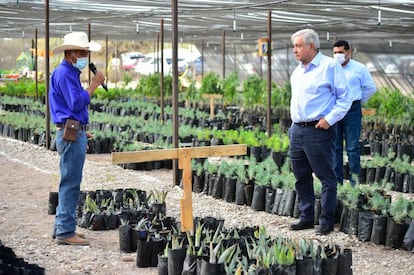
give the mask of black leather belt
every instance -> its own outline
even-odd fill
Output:
[[[80,130],[86,131],[87,129],[87,124],[80,124],[79,126]],[[64,128],[64,124],[56,124],[56,127],[59,128]]]
[[[320,121],[311,121],[307,122],[295,122],[294,124],[300,127],[313,127]]]

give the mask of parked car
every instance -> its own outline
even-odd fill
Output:
[[[391,75],[395,74],[399,74],[400,72],[398,66],[394,64],[388,64],[385,68],[384,72],[387,74]]]
[[[134,69],[138,62],[144,58],[144,55],[140,52],[129,52],[121,54],[122,66],[123,69],[126,70],[130,70]]]
[[[137,64],[134,69],[135,72],[141,75],[147,75],[152,74],[156,72],[161,69],[161,65],[159,60],[160,58],[154,53],[150,53],[152,54],[147,54],[142,60],[142,61]],[[168,65],[168,64],[166,59],[164,57],[164,71]]]
[[[134,71],[141,75],[148,75],[157,72],[157,70],[161,70],[161,62],[160,53],[150,53],[146,55],[144,59],[135,66]],[[163,57],[164,74],[170,74],[172,71],[172,53],[171,49],[165,49]],[[185,71],[190,61],[181,49],[178,52],[178,73],[181,74]]]
[[[194,60],[193,63],[195,74],[201,74],[202,72],[203,69],[204,71],[204,73],[208,71],[208,69],[207,65],[203,59],[204,58],[200,56]],[[204,68],[203,66],[204,64]]]
[[[401,73],[412,76],[414,75],[414,56],[410,55],[411,56],[403,56],[400,58],[400,62],[399,67]]]
[[[375,63],[369,62],[365,64],[367,65],[366,66],[370,72],[377,72],[378,70],[374,64]]]

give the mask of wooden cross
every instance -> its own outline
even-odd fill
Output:
[[[214,100],[217,99],[222,99],[223,95],[221,94],[203,94],[203,98],[205,98],[209,99],[210,109],[210,118],[213,119],[214,117],[214,111],[215,107]]]
[[[180,200],[181,222],[181,232],[191,232],[194,228],[192,205],[192,175],[191,158],[202,158],[220,156],[226,156],[245,155],[247,152],[247,146],[244,144],[238,144],[234,145],[207,146],[184,148],[178,148],[154,150],[123,152],[112,152],[112,164],[134,163],[161,160],[178,159],[179,169],[183,169],[183,196]]]

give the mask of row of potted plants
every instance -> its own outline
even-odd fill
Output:
[[[299,211],[297,197],[294,188],[295,180],[289,169],[288,160],[280,170],[271,157],[257,164],[254,158],[228,161],[224,160],[217,163],[206,161],[202,162],[194,160],[192,165],[193,173],[193,192],[206,194],[218,199],[237,204],[250,206],[253,210],[266,212],[284,216],[299,217]],[[337,215],[337,219],[340,223],[341,231],[356,236],[361,229],[358,225],[358,214],[368,212],[371,217],[381,214],[388,222],[388,226],[383,227],[380,244],[395,248],[400,248],[411,222],[414,218],[414,205],[413,201],[402,196],[392,201],[387,192],[392,185],[386,184],[382,185],[376,184],[358,184],[353,187],[348,184],[338,185],[338,199],[339,203]],[[316,194],[315,209],[315,224],[318,224],[320,209],[320,197],[322,186],[319,180],[315,179],[314,188]],[[399,233],[390,233],[397,225],[401,225]],[[395,244],[388,240],[387,236],[394,236]],[[359,237],[364,241],[370,241],[371,239]],[[350,221],[351,217],[355,218],[351,226]],[[372,227],[368,227],[370,237]],[[409,246],[404,249],[412,250]],[[350,216],[351,212],[354,212],[354,216]]]
[[[390,190],[407,193],[414,193],[414,170],[408,155],[406,155],[402,158],[395,158],[392,153],[387,157],[382,157],[377,154],[372,157],[363,158],[361,162],[361,173],[356,180],[361,184],[370,184],[377,183]],[[347,171],[344,172],[348,175]]]
[[[221,80],[217,74],[210,73],[203,77],[200,88],[197,88],[194,82],[187,88],[181,90],[179,94],[182,101],[191,102],[194,107],[199,106],[199,102],[207,102],[202,95],[210,93],[223,95],[223,105],[236,105],[246,107],[250,109],[259,108],[265,108],[267,105],[266,81],[258,76],[251,76],[241,85],[238,79],[237,73],[234,72]],[[380,121],[409,126],[413,118],[413,99],[403,95],[399,90],[384,87],[374,94],[364,106],[370,108],[374,108]],[[108,100],[118,100],[122,98],[128,98],[145,97],[149,99],[157,101],[160,97],[160,78],[159,74],[154,74],[142,79],[136,88],[128,88],[124,87],[114,88],[109,91],[98,89],[95,94],[96,98]],[[7,95],[25,97],[33,97],[44,98],[46,87],[45,83],[36,83],[30,79],[22,79],[16,82],[10,82],[5,85],[0,87],[0,94]],[[288,108],[290,101],[290,85],[287,84],[283,87],[279,87],[272,83],[272,97],[271,104],[272,108],[279,106]],[[172,85],[171,76],[164,78],[164,96],[167,100],[171,99],[172,92]]]
[[[267,99],[266,86],[265,80],[258,76],[252,74],[241,86],[236,72],[233,72],[224,79],[220,79],[217,74],[211,72],[202,78],[201,86],[198,88],[193,81],[189,87],[184,88],[180,85],[180,96],[189,103],[196,105],[202,102],[209,102],[203,98],[202,94],[221,94],[223,97],[223,103],[225,104],[245,106],[250,108],[264,106]],[[94,95],[99,99],[105,99],[110,100],[122,98],[129,98],[139,96],[149,98],[160,98],[161,94],[160,79],[160,74],[156,73],[141,78],[139,84],[134,88],[118,87],[110,90],[109,92],[99,88]],[[16,96],[27,96],[44,98],[46,88],[44,83],[36,83],[30,79],[23,79],[14,83],[6,83],[6,85],[0,88],[0,94]],[[287,104],[290,97],[290,86],[279,87],[272,83],[272,87],[274,90],[272,98],[273,106],[277,106]],[[164,97],[169,100],[172,95],[172,77],[167,75],[164,79]]]
[[[82,192],[77,205],[77,213],[76,217],[80,227],[87,228],[94,230],[108,230],[118,228],[121,223],[128,223],[135,224],[143,218],[147,218],[150,222],[154,222],[161,212],[165,217],[166,210],[165,205],[166,191],[152,190],[148,195],[145,191],[133,188],[126,189],[108,190],[102,190]]]
[[[159,121],[160,108],[156,103],[140,102],[140,100],[127,100],[125,101],[109,101],[93,104],[99,109],[99,113],[105,113],[116,114],[116,116],[121,116],[128,114],[136,119],[136,115],[146,120]],[[382,156],[386,156],[390,150],[396,152],[397,156],[402,157],[405,153],[412,158],[414,151],[410,136],[406,137],[402,135],[397,136],[393,135],[390,141],[382,141],[380,142],[376,139],[369,139],[369,143],[363,140],[364,144],[368,144],[371,155],[380,148],[382,148]],[[9,109],[19,108],[20,111],[24,110],[37,113],[42,112],[42,105],[36,104],[30,104],[30,99],[20,98],[20,102],[13,97],[4,97],[2,100],[6,110]],[[190,123],[191,126],[196,125],[194,121],[207,118],[209,113],[195,110],[189,110],[185,108],[180,108],[180,125]],[[203,126],[208,126],[208,131],[212,131],[215,135],[215,139],[220,139],[220,133],[216,133],[211,126],[218,125],[222,127],[226,124],[228,125],[230,120],[235,118],[233,111],[227,115],[223,114],[221,118],[217,118],[209,124],[205,122]],[[96,130],[97,139],[100,140],[102,135],[111,136],[115,135],[108,132],[106,128],[102,129],[99,124],[109,124],[112,116],[108,116],[101,116],[96,124],[90,127]],[[251,119],[255,116],[251,116],[246,119],[241,117],[236,120],[239,122],[231,124],[233,128],[239,125],[244,127],[247,125],[239,123]],[[32,124],[33,130],[38,132],[44,127],[42,121]],[[171,136],[172,127],[162,127],[163,125],[157,127],[158,131],[162,131],[159,129],[165,129],[164,132],[170,130],[169,136]],[[171,114],[171,108],[166,108],[165,116],[167,122]],[[369,131],[371,137],[376,132],[369,127],[363,127],[363,129]],[[284,133],[285,128],[279,122],[277,131]],[[201,136],[210,138],[213,135],[206,133],[204,134],[200,133]],[[130,120],[121,120],[131,127]],[[371,125],[367,117],[367,122],[363,121],[365,126]],[[252,145],[261,141],[256,139],[251,141]],[[283,117],[287,117],[289,112],[283,112]],[[382,124],[375,121],[375,128]],[[258,124],[257,130],[263,125]],[[186,133],[180,135],[189,137]],[[19,119],[10,119],[13,121]],[[183,130],[180,132],[188,132]],[[97,150],[98,154],[101,151]]]
[[[387,128],[389,134],[412,134],[412,127],[410,127],[414,121],[413,120],[414,107],[413,103],[414,99],[410,96],[406,96],[398,90],[386,87],[383,87],[372,96],[364,106],[370,108],[374,108],[377,115],[371,120],[377,129],[381,129],[383,124]],[[363,119],[369,121],[368,117]],[[374,119],[379,117],[381,119]]]
[[[294,188],[294,180],[288,172],[286,162],[281,171],[270,158],[260,163],[256,163],[254,157],[248,160],[242,159],[212,163],[206,160],[193,160],[193,192],[198,193],[202,192],[215,198],[238,204],[251,206],[254,210],[295,217],[299,216],[298,204]],[[338,186],[339,211],[337,216],[340,224],[340,230],[350,235],[355,235],[362,241],[368,241],[394,248],[402,248],[411,251],[413,247],[414,206],[412,201],[401,196],[392,201],[384,187],[377,184],[353,186],[347,184]],[[78,211],[78,216],[81,226],[95,230],[118,228],[121,220],[135,224],[139,219],[146,218],[149,225],[162,224],[157,219],[159,213],[166,214],[165,205],[163,210],[155,210],[154,205],[165,202],[166,193],[158,192],[153,193],[147,198],[144,191],[126,190],[87,192],[82,194]],[[317,224],[320,211],[319,197],[321,190],[321,182],[315,181],[315,190],[317,197],[315,203],[315,224]],[[118,217],[111,228],[106,227],[106,218],[116,216]],[[152,201],[152,207],[147,207],[149,201]],[[138,225],[137,230],[142,227],[146,223]],[[204,175],[204,180],[199,179]],[[229,162],[235,162],[234,166]]]
[[[398,158],[403,158],[404,156],[408,156],[410,160],[414,160],[414,148],[413,143],[414,139],[414,135],[408,134],[409,135],[401,134],[390,134],[387,132],[383,132],[372,130],[366,129],[362,135],[360,145],[361,143],[361,155],[379,155],[383,157],[387,157],[391,154]]]
[[[113,190],[81,191],[80,197],[77,204],[76,219],[79,226],[93,230],[109,230],[118,228],[121,223],[136,224],[144,218],[153,223],[160,213],[165,216],[166,211],[165,202],[167,191],[151,190],[147,195],[147,192],[136,188],[123,188]],[[55,215],[58,203],[58,192],[49,192],[49,203],[48,214]]]
[[[163,148],[171,146],[171,139],[173,130],[171,120],[162,122],[152,113],[146,117],[146,115],[137,117],[134,115],[114,116],[103,112],[92,112],[90,119],[90,129],[95,135],[96,139],[90,148],[97,148],[96,153],[106,153],[112,151],[113,147],[117,150],[125,150],[122,146],[127,143],[129,148],[131,141],[137,141],[149,143],[157,143],[157,146]],[[184,111],[180,119],[180,127],[179,134],[181,142],[188,143],[195,137],[204,145],[212,143],[223,144],[243,143],[249,146],[256,147],[260,146],[274,149],[276,151],[286,151],[288,146],[288,139],[286,134],[275,124],[274,134],[270,137],[256,127],[246,128],[240,126],[239,128],[226,130],[216,126],[222,126],[229,121],[225,118],[217,118],[208,121],[209,127],[205,128],[201,127],[194,127],[193,124],[188,125],[189,120],[200,119],[202,116],[192,119],[190,114],[188,117]],[[4,135],[11,136],[17,136],[20,129],[27,129],[28,133],[22,140],[27,141],[31,139],[31,135],[38,135],[45,131],[44,119],[42,114],[34,115],[27,111],[19,112],[6,111],[4,116],[0,117],[0,122],[5,125],[7,130],[2,131]],[[159,108],[155,110],[151,108],[151,112],[158,114]],[[146,104],[146,110],[150,104]],[[189,113],[194,115],[194,111]],[[105,150],[100,150],[103,146]],[[27,130],[21,130],[22,133]],[[232,127],[236,127],[235,123]],[[12,130],[8,130],[10,126]]]
[[[158,266],[159,274],[301,274],[314,273],[314,269],[323,274],[352,274],[352,250],[342,248],[331,242],[322,243],[315,240],[304,239],[294,240],[281,236],[270,237],[266,232],[266,228],[262,226],[258,227],[232,228],[226,229],[220,225],[216,228],[204,228],[203,223],[199,222],[195,228],[195,232],[184,235],[179,232],[168,236],[164,251],[158,255]],[[137,267],[141,263],[138,257],[139,253],[137,251]]]
[[[397,249],[401,247],[406,250],[414,252],[413,248],[414,240],[413,229],[414,231],[414,202],[411,200],[401,195],[393,199],[382,186],[377,184],[369,185],[358,185],[353,186],[346,184],[338,188],[338,200],[341,202],[342,208],[340,219],[340,230],[345,233],[356,236],[362,241],[370,241],[374,243]]]
[[[280,236],[272,238],[266,233],[266,228],[258,226],[226,229],[224,225],[225,221],[208,216],[194,218],[194,231],[184,233],[180,231],[180,224],[171,219],[174,222],[162,228],[155,228],[149,223],[147,218],[142,218],[135,227],[127,223],[119,226],[120,252],[127,252],[136,251],[136,265],[141,268],[152,267],[158,267],[159,274],[305,274],[317,270],[322,274],[352,274],[352,249],[342,248],[330,241],[324,243],[316,240],[305,239],[293,240]],[[138,239],[134,238],[137,234]]]

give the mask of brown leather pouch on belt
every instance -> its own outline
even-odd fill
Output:
[[[69,141],[76,141],[77,139],[77,135],[79,128],[80,125],[79,121],[71,119],[67,119],[64,127],[63,138],[64,140]]]

